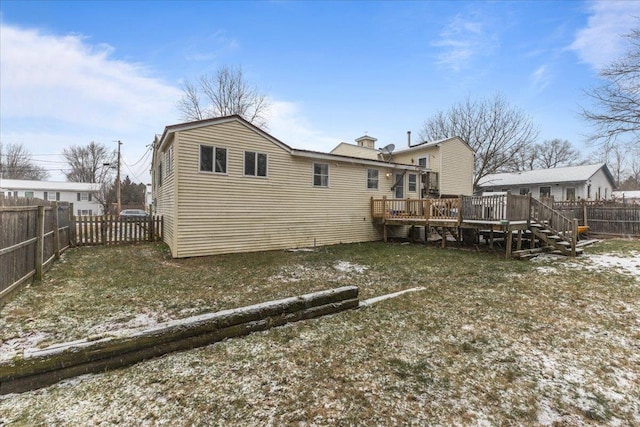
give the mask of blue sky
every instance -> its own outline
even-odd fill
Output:
[[[56,180],[63,180],[60,154],[65,147],[97,141],[116,148],[116,140],[123,141],[123,172],[136,181],[149,181],[147,147],[164,126],[181,122],[176,104],[181,94],[180,83],[214,71],[221,65],[241,66],[248,80],[266,92],[272,104],[267,132],[294,147],[328,152],[341,141],[351,142],[366,132],[377,138],[380,146],[392,143],[403,147],[409,129],[415,140],[426,118],[470,96],[489,97],[501,91],[509,102],[529,114],[540,130],[540,139],[565,138],[586,153],[587,124],[577,116],[581,105],[590,106],[582,91],[598,84],[597,69],[625,52],[622,36],[639,23],[640,1],[554,1],[306,2],[149,2],[76,2],[3,0],[0,4],[0,140],[4,143],[23,143]]]

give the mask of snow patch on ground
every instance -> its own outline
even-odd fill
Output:
[[[323,266],[315,267],[309,267],[302,265],[287,266],[280,269],[278,273],[268,278],[269,281],[278,281],[286,283],[297,282],[305,280],[314,280],[337,281],[342,280],[353,274],[363,274],[369,267],[344,261],[339,261],[331,268]]]
[[[15,338],[4,341],[0,341],[0,362],[12,359],[14,357],[22,353],[22,349],[36,347],[41,342],[51,338],[53,336],[47,333],[38,331],[39,332],[31,333],[19,338]]]
[[[347,273],[355,272],[358,273],[363,273],[367,268],[368,267],[356,264],[355,264],[345,261],[340,261],[334,265],[334,268],[339,271]]]
[[[542,264],[552,264],[537,267],[536,270],[543,274],[551,274],[559,272],[557,267],[586,270],[598,272],[608,270],[614,270],[622,274],[629,275],[640,281],[640,252],[632,251],[627,254],[602,254],[586,255],[582,256],[576,260],[569,260],[565,257],[559,255],[543,254],[531,259],[531,262]]]

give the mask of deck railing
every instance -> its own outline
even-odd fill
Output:
[[[550,206],[542,202],[532,198],[531,207],[531,215],[532,219],[544,225],[556,233],[568,239],[573,235],[577,234],[577,230],[574,230],[574,222],[577,227],[577,222],[564,216],[559,212],[555,210]]]
[[[481,196],[462,196],[455,198],[429,199],[372,199],[372,217],[376,219],[383,219],[387,220],[394,219],[399,220],[424,219],[428,221],[477,221],[490,222],[513,221],[526,221],[530,220],[531,198],[527,195],[509,195]]]
[[[427,207],[426,212],[428,213],[427,220],[430,221],[457,221],[461,220],[461,198],[444,198],[442,199],[426,199],[425,203]]]

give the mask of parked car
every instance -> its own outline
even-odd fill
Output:
[[[141,219],[145,219],[149,218],[149,216],[147,212],[141,209],[126,209],[121,211],[119,215],[119,219],[135,219],[133,218]]]

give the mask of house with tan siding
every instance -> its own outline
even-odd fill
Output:
[[[156,213],[164,216],[163,238],[176,258],[239,252],[248,252],[380,240],[383,228],[373,220],[371,213],[371,198],[420,198],[445,191],[457,194],[472,194],[473,154],[464,141],[456,138],[420,148],[414,147],[394,153],[386,153],[375,148],[375,138],[367,136],[358,139],[355,144],[341,144],[329,153],[295,149],[235,115],[168,126],[155,138],[152,165],[152,192]],[[428,155],[434,156],[429,165],[423,165],[420,159]],[[443,174],[447,164],[452,164],[457,171]],[[459,157],[447,159],[451,152]]]

